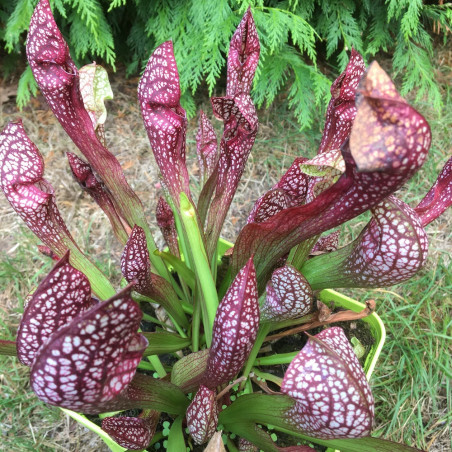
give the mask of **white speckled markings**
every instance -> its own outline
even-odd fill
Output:
[[[141,450],[147,448],[155,431],[160,414],[159,412],[152,410],[144,410],[139,417],[128,417],[124,416],[114,417],[108,417],[102,420],[102,429],[108,433],[119,445],[130,450]]]
[[[215,251],[221,228],[243,172],[247,160],[255,140],[258,126],[258,119],[254,105],[249,93],[259,59],[260,45],[254,21],[250,9],[248,9],[231,39],[227,63],[227,79],[226,96],[210,99],[215,117],[225,122],[221,140],[217,164],[213,175],[215,186],[215,194],[208,215],[206,234],[209,239],[208,252],[211,256]]]
[[[255,342],[259,325],[259,308],[255,269],[251,258],[246,265],[235,278],[220,304],[217,311],[213,328],[213,337],[208,359],[206,372],[202,384],[212,389],[219,385],[227,382],[237,374],[244,364]]]
[[[254,21],[250,9],[248,9],[245,14],[231,39],[228,57],[227,68],[227,96],[234,96],[241,93],[249,93],[256,69],[259,61],[260,47],[259,39]]]
[[[310,336],[308,342],[291,363],[285,374],[281,388],[282,392],[293,398],[296,402],[293,408],[286,413],[288,420],[302,431],[315,437],[328,439],[339,438],[355,438],[367,436],[371,432],[374,415],[374,403],[370,388],[361,366],[342,329],[338,327],[331,327],[314,336]]]
[[[107,300],[97,305],[58,329],[37,353],[31,371],[31,386],[40,399],[50,404],[86,413],[98,412],[96,406],[111,400],[125,389],[134,376],[136,368],[147,345],[147,340],[137,332],[142,315],[138,305],[127,295]]]
[[[190,433],[196,444],[202,444],[208,441],[215,432],[218,424],[218,407],[216,399],[216,392],[210,389],[205,386],[201,385],[199,389],[188,408],[186,413],[187,423]]]
[[[214,170],[218,155],[217,154],[217,138],[212,124],[204,112],[202,110],[200,114],[198,131],[196,137],[198,161],[201,173],[201,179],[205,182],[211,175]]]
[[[379,287],[395,284],[410,278],[423,266],[427,258],[428,246],[427,236],[415,211],[396,197],[391,195],[372,209],[373,218],[358,238],[355,247],[341,269],[347,282],[347,286],[339,284],[335,287]]]
[[[129,237],[121,258],[121,270],[123,274],[128,282],[137,281],[137,283],[134,288],[138,293],[147,294],[152,293],[152,280],[150,259],[145,234],[143,229],[135,225]]]
[[[159,275],[155,273],[151,272],[151,267],[145,232],[140,226],[135,225],[130,235],[121,257],[121,270],[128,282],[136,281],[134,290],[146,296],[150,297],[159,304],[182,325],[187,325],[187,321],[176,292],[169,282]]]
[[[331,99],[328,106],[325,125],[320,146],[317,154],[319,154],[333,150],[338,150],[349,136],[356,114],[355,98],[358,85],[364,73],[365,69],[364,61],[361,55],[354,49],[352,49],[349,63],[344,71],[334,82],[331,87]]]
[[[314,289],[356,287],[383,287],[399,283],[410,278],[423,267],[426,261],[428,250],[428,239],[421,220],[415,211],[395,196],[391,195],[371,209],[373,217],[355,241],[340,249],[329,254],[327,259],[321,256],[310,260],[303,266],[302,270]],[[315,270],[322,267],[322,272]]]
[[[277,321],[294,318],[301,317],[309,313],[312,307],[314,296],[310,285],[301,273],[289,264],[279,268],[273,272],[271,279],[267,284],[266,291],[266,299],[261,309],[261,319]]]
[[[317,156],[310,160],[301,157],[297,158],[286,173],[275,186],[256,201],[246,223],[260,223],[270,218],[282,210],[310,202],[317,194],[330,186],[345,169],[343,160],[339,149],[349,136],[356,113],[355,98],[357,86],[364,72],[365,68],[362,56],[352,48],[351,57],[346,69],[335,81],[330,88],[332,97],[329,104],[322,139]],[[328,176],[332,173],[336,175],[336,179],[306,174],[299,167],[304,164],[309,165],[323,166],[323,172],[328,167]]]
[[[156,209],[156,220],[165,241],[168,246],[171,253],[172,254],[177,257],[180,257],[178,240],[178,236],[176,228],[174,215],[170,206],[162,196],[161,196],[158,201]]]
[[[357,111],[350,135],[340,149],[345,163],[345,171],[333,185],[321,192],[311,201],[299,206],[285,209],[260,223],[250,223],[243,228],[236,241],[232,258],[233,272],[237,272],[252,253],[259,281],[269,275],[278,259],[284,256],[294,246],[302,241],[342,224],[374,206],[401,187],[422,165],[426,158],[431,141],[431,131],[425,119],[400,96],[386,73],[374,61],[358,87],[361,94],[357,102]]]
[[[275,186],[256,201],[247,223],[261,223],[281,211],[290,207],[299,206],[311,201],[321,191],[331,185],[335,180],[330,181],[323,177],[305,174],[300,168],[301,164],[316,165],[330,166],[328,173],[339,175],[345,170],[340,148],[349,136],[356,115],[355,96],[359,82],[364,73],[365,67],[363,59],[359,53],[352,49],[350,60],[345,70],[335,81],[331,87],[331,98],[328,107],[322,139],[317,156],[310,160],[301,157],[297,158],[287,172]]]
[[[131,226],[136,223],[141,225],[145,224],[143,209],[141,203],[126,181],[121,167],[118,160],[103,144],[97,135],[89,113],[86,109],[81,93],[79,72],[70,55],[69,49],[54,19],[48,0],[41,0],[36,7],[31,19],[27,39],[27,58],[36,81],[50,108],[68,135],[85,156],[92,168],[109,190],[117,211],[127,222]]]
[[[62,255],[67,250],[68,246],[76,246],[56,206],[53,188],[44,178],[44,161],[39,151],[32,141],[27,136],[21,121],[9,123],[0,134],[0,186],[10,204],[35,235],[54,251]]]
[[[276,184],[256,201],[246,223],[260,223],[265,221],[284,209],[304,204],[306,201],[309,177],[300,170],[300,165],[306,161],[306,158],[301,157],[296,159],[277,184]]]
[[[67,324],[75,317],[92,306],[91,291],[90,285],[85,275],[71,266],[69,262],[69,251],[57,263],[47,276],[39,285],[33,294],[25,309],[17,334],[17,347],[19,360],[26,365],[31,366],[38,350],[60,326]]]
[[[164,182],[177,206],[179,202],[179,193],[184,192],[189,195],[189,178],[185,160],[185,143],[187,122],[185,110],[180,106],[180,93],[179,77],[172,42],[168,40],[155,49],[149,60],[138,86],[138,97],[145,126],[151,146],[153,152]]]
[[[415,209],[416,212],[420,217],[423,228],[424,227],[441,215],[446,209],[452,205],[452,156],[446,163],[443,168],[434,184],[426,195]]]

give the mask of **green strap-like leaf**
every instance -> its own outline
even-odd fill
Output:
[[[282,395],[254,394],[248,394],[238,398],[227,408],[220,413],[219,418],[219,423],[225,426],[230,431],[253,440],[250,435],[254,435],[263,436],[258,432],[252,433],[253,423],[273,425],[275,429],[306,440],[334,449],[339,449],[343,452],[414,452],[420,450],[409,446],[377,438],[369,437],[353,439],[324,440],[301,434],[297,426],[290,423],[284,413],[295,403],[290,397]]]
[[[199,285],[202,297],[202,316],[205,329],[206,339],[207,346],[210,346],[212,339],[212,330],[218,305],[218,295],[216,289],[214,280],[210,269],[209,260],[207,256],[197,218],[196,210],[185,193],[181,191],[180,196],[180,211],[183,226],[186,233],[195,268],[194,268]]]
[[[186,445],[184,439],[184,435],[182,430],[182,426],[183,416],[178,416],[174,421],[169,432],[167,446],[167,451],[186,451]]]
[[[251,442],[255,445],[259,447],[259,449],[264,450],[267,452],[277,452],[280,450],[272,440],[270,436],[263,430],[256,425],[249,422],[247,423],[234,424],[230,431],[238,436],[246,439]]]
[[[287,396],[283,395],[272,395],[255,393],[244,395],[236,399],[233,403],[220,413],[219,418],[219,424],[231,426],[237,423],[257,423],[278,425],[287,429],[287,422],[284,418],[284,414],[293,407],[294,400]]]
[[[166,332],[143,332],[142,334],[146,337],[149,342],[149,345],[144,352],[144,356],[153,355],[176,352],[187,347],[191,344],[191,338],[183,338],[177,334]]]
[[[171,375],[171,382],[182,389],[183,392],[187,393],[196,391],[200,383],[207,366],[207,361],[209,353],[209,349],[206,349],[187,355],[175,363]]]
[[[421,450],[410,446],[383,439],[371,437],[348,439],[322,440],[295,432],[293,427],[290,429],[285,429],[275,425],[275,430],[290,434],[296,437],[322,445],[334,450],[339,450],[342,452],[405,452],[422,452]]]
[[[189,404],[189,400],[177,386],[167,381],[153,378],[148,375],[136,373],[131,384],[127,387],[126,400],[129,407],[135,407],[146,408],[177,415],[184,415]]]
[[[186,263],[179,258],[170,253],[166,252],[162,252],[158,250],[154,251],[154,255],[159,256],[171,266],[173,267],[176,272],[185,282],[191,289],[194,289],[196,282],[195,273],[187,267]]]

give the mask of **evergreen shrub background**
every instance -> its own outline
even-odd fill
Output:
[[[392,75],[399,77],[403,95],[417,89],[417,100],[427,96],[434,107],[439,110],[442,105],[441,94],[435,82],[435,74],[432,66],[433,48],[433,29],[439,30],[445,44],[447,37],[446,29],[452,29],[452,3],[447,1],[399,0],[203,0],[50,0],[58,24],[65,32],[74,60],[80,65],[94,61],[114,69],[118,63],[124,64],[128,75],[137,75],[142,71],[150,54],[158,44],[169,39],[173,39],[183,93],[183,104],[190,116],[196,113],[194,94],[203,83],[211,96],[225,71],[225,58],[230,37],[247,7],[251,6],[261,41],[261,57],[252,93],[257,106],[270,106],[278,94],[282,92],[301,127],[311,126],[316,108],[323,108],[329,95],[330,82],[345,66],[352,46],[362,53],[368,62],[377,52],[386,52],[392,56]],[[25,61],[24,42],[29,21],[37,0],[0,0],[0,41],[7,54],[2,59],[3,76],[16,68],[18,58]],[[23,107],[36,92],[36,87],[29,67],[20,78],[17,99],[18,107]]]

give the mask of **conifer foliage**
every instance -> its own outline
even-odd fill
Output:
[[[144,0],[52,0],[51,4],[60,27],[74,52],[72,56],[78,65],[95,60],[115,68],[116,63],[125,63],[128,74],[136,74],[143,70],[150,52],[160,43],[172,39],[175,43],[175,60],[184,61],[185,70],[180,74],[181,102],[189,117],[195,115],[196,109],[193,96],[202,83],[207,84],[210,96],[225,68],[228,40],[247,8],[251,6],[261,43],[261,57],[251,94],[258,107],[271,105],[279,93],[284,92],[289,105],[302,128],[311,125],[314,111],[328,99],[330,80],[334,74],[324,75],[315,63],[324,59],[339,72],[345,68],[348,60],[348,52],[353,46],[369,60],[381,51],[392,53],[393,73],[399,76],[402,86],[402,96],[416,88],[419,99],[426,95],[437,109],[442,103],[439,90],[434,81],[434,71],[432,66],[433,42],[431,31],[434,25],[444,33],[452,27],[452,4],[409,0],[293,0],[287,1],[251,0],[220,0],[213,2],[183,1],[151,2]],[[0,5],[0,20],[6,28],[0,33],[0,40],[9,53],[19,54],[36,0],[17,0]],[[36,92],[36,85],[28,67],[20,79],[17,101],[23,107]]]

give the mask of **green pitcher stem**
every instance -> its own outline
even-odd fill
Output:
[[[283,364],[290,364],[295,356],[299,353],[298,349],[297,351],[288,353],[276,354],[259,358],[256,359],[254,364],[257,366],[267,366]]]
[[[164,327],[166,326],[164,322],[162,322],[156,318],[142,311],[142,319],[148,322],[160,325]]]
[[[233,441],[229,436],[227,439],[226,445],[228,449],[229,452],[240,452],[238,448],[235,445]]]
[[[357,287],[352,278],[344,272],[344,264],[352,251],[354,246],[354,241],[348,245],[331,252],[314,257],[306,262],[302,267],[301,271],[310,284],[312,289],[315,290],[342,287]]]
[[[270,323],[266,322],[261,324],[256,339],[245,366],[243,373],[243,377],[248,377],[251,370],[254,365],[257,355],[265,339],[269,332],[271,327]],[[244,386],[242,383],[242,388]]]
[[[177,294],[180,298],[181,300],[185,300],[188,303],[190,299],[188,292],[185,291],[183,281],[181,281],[181,285],[179,285],[171,273],[170,274],[170,281],[169,281]]]
[[[70,246],[70,264],[85,274],[89,281],[93,292],[102,300],[106,300],[116,294],[116,291],[111,283],[103,272],[92,262],[75,246]]]
[[[149,371],[156,372],[156,370],[154,366],[151,362],[145,360],[141,360],[137,367],[140,369],[146,370]],[[171,368],[168,366],[167,365],[166,370],[171,371]],[[166,369],[165,368],[163,365],[164,369]]]
[[[158,355],[150,355],[146,357],[149,362],[142,360],[137,366],[146,369],[146,366],[150,364],[154,370],[158,373],[159,377],[162,378],[166,376],[167,374],[162,364]],[[138,332],[141,332],[141,328],[139,328]]]
[[[285,328],[292,326],[299,325],[311,322],[317,318],[317,314],[316,313],[312,313],[310,314],[304,315],[303,317],[299,317],[294,319],[290,319],[272,323],[271,326],[270,331],[273,331]]]
[[[290,250],[289,256],[286,262],[299,270],[300,270],[306,261],[309,256],[309,254],[315,244],[320,236],[321,235],[316,235],[300,243]]]
[[[147,358],[152,365],[159,376],[160,378],[164,378],[167,374],[158,356],[159,355],[151,355],[147,357]]]
[[[174,205],[171,199],[169,199],[168,202],[172,209],[178,238],[179,249],[181,257],[185,260],[185,265],[189,271],[192,267],[190,262],[191,256],[187,248],[187,241],[185,231],[181,223],[180,213],[179,212]],[[175,287],[175,291],[176,290],[181,298],[186,300],[188,302],[192,302],[190,295],[189,296],[190,292],[184,279],[180,279],[180,287]],[[177,282],[172,277],[172,282],[173,286],[178,286]]]
[[[194,310],[193,306],[183,301],[182,302],[181,304],[184,312],[190,315],[192,315]]]
[[[182,213],[181,213],[174,207],[172,201],[170,204],[172,208],[175,222],[175,225],[178,237],[179,249],[182,258],[183,257],[188,268],[190,269],[192,268],[190,260],[191,256],[187,248],[187,243],[185,231],[184,227],[182,226],[181,217]]]
[[[140,361],[140,362],[137,367],[138,368],[144,370],[146,370],[155,372],[155,368],[150,362],[146,361]]]
[[[199,334],[201,315],[201,307],[199,297],[197,293],[199,290],[197,287],[195,290],[194,304],[195,302],[192,320],[192,352],[196,352],[199,351]]]
[[[162,431],[157,431],[152,438],[150,442],[148,447],[149,447],[160,441],[164,438],[164,436]]]
[[[283,379],[283,378],[277,376],[269,373],[263,372],[253,367],[252,369],[252,373],[254,373],[256,377],[260,378],[266,381],[270,381],[276,384],[280,387],[281,387]],[[260,359],[257,359],[256,361],[256,362]]]
[[[251,379],[248,379],[244,381],[245,385],[244,390],[243,390],[245,394],[252,394],[253,392],[253,388],[252,384]]]
[[[155,251],[154,255],[155,254],[161,257],[165,261],[166,261],[168,265],[172,267],[174,271],[178,274],[182,284],[184,281],[193,290],[195,283],[195,276],[193,272],[188,267],[186,263],[180,258],[175,256],[168,252]]]
[[[170,320],[173,324],[179,335],[184,338],[187,338],[187,336],[184,331],[178,324],[175,320],[171,315],[167,313],[168,316]]]
[[[213,324],[218,306],[218,297],[214,280],[212,276],[209,262],[202,238],[198,223],[195,209],[183,191],[180,195],[180,210],[182,222],[186,234],[194,268],[201,293],[199,298],[202,302],[201,306],[201,310],[206,337],[207,347],[211,345]]]
[[[149,314],[143,312],[143,316],[142,319],[146,321],[160,325],[165,328],[169,327],[169,325],[168,325],[154,317],[149,315]],[[173,324],[175,328],[181,337],[186,338],[187,336],[183,330],[174,320],[168,313],[168,316]]]
[[[122,412],[123,410],[119,411],[116,411],[104,413],[101,413],[98,415],[99,419],[105,419],[107,417],[112,417]]]
[[[157,273],[171,283],[170,273],[162,259],[154,254],[157,249],[154,239],[147,223],[139,225],[143,228],[146,236],[147,245],[149,256],[152,266],[156,269]]]

